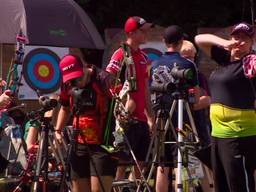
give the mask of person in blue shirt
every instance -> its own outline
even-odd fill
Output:
[[[164,106],[164,110],[170,110],[173,101],[173,97],[172,92],[174,92],[176,88],[182,90],[186,90],[191,88],[194,89],[194,99],[196,104],[199,99],[199,90],[197,72],[196,68],[194,63],[182,57],[179,52],[182,46],[182,43],[184,39],[184,34],[182,29],[179,26],[173,25],[168,27],[164,30],[163,39],[167,47],[167,51],[159,58],[152,63],[150,71],[150,81],[151,91],[155,86],[160,87],[164,85],[177,80],[171,75],[171,71],[174,67],[178,67],[180,69],[187,69],[191,72],[190,77],[183,83],[184,79],[178,79],[180,82],[177,87],[172,86],[167,88],[167,91],[164,91],[164,93],[156,93],[158,101],[153,101],[153,103],[161,102],[161,106]],[[162,158],[157,169],[156,188],[156,192],[168,192],[168,185],[169,181],[168,176],[171,168],[175,168],[177,161],[177,148],[176,144],[167,144],[163,147],[165,148],[163,160]],[[174,136],[172,135],[172,131],[169,130],[167,135],[171,135],[168,139],[174,140]],[[177,119],[174,114],[173,118],[172,116],[174,127]]]

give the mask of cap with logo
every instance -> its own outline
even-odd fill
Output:
[[[233,35],[239,32],[245,33],[247,35],[251,37],[255,35],[254,34],[255,31],[252,25],[251,25],[247,23],[244,22],[234,25],[233,29],[232,27],[231,35]]]
[[[133,17],[130,17],[126,20],[124,28],[125,33],[128,33],[133,31],[137,29],[148,29],[154,26],[152,23],[150,23],[146,22],[146,20],[140,17],[136,16],[131,16]]]
[[[75,56],[71,55],[65,55],[61,60],[59,64],[59,67],[62,74],[63,83],[64,83],[72,79],[77,78],[82,76],[83,72],[83,66],[80,59]]]
[[[168,27],[164,30],[164,32],[163,37],[165,41],[165,43],[170,44],[175,43],[182,39],[186,38],[186,36],[183,31],[182,28],[176,25],[172,25]]]

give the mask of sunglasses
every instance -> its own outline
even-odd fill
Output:
[[[69,80],[70,85],[72,86],[76,86],[79,81],[82,81],[83,77],[81,75],[80,77]]]

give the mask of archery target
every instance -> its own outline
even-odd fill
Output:
[[[140,46],[140,47],[147,55],[149,60],[152,61],[156,60],[158,58],[164,53],[166,49],[164,43],[157,41],[153,41],[155,42],[149,42]]]
[[[28,53],[24,59],[23,68],[23,75],[26,82],[33,90],[38,91],[43,94],[46,94],[51,93],[55,91],[59,88],[61,81],[61,76],[60,71],[58,65],[60,59],[57,54],[56,54],[52,51],[46,48],[40,48],[32,50]]]
[[[151,48],[144,48],[146,49],[142,49],[147,55],[149,60],[152,61],[156,60],[158,58],[162,55],[162,52],[158,50]]]

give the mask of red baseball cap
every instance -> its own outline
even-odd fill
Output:
[[[83,73],[83,66],[81,60],[76,57],[72,55],[65,55],[61,60],[59,64],[59,67],[61,71],[62,75],[63,83],[67,82],[69,80],[76,78],[81,77]]]
[[[130,17],[126,20],[124,28],[125,33],[128,33],[133,31],[137,29],[148,29],[153,27],[154,25],[151,23],[147,23],[146,20],[140,17],[136,16],[131,16],[133,17]]]

